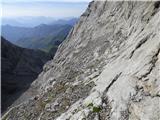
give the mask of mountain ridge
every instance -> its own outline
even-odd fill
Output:
[[[41,24],[37,26],[32,28],[22,27],[16,27],[8,25],[4,26],[2,26],[2,35],[11,42],[21,47],[32,49],[38,49],[42,50],[46,52],[49,52],[52,47],[58,47],[56,44],[56,42],[60,42],[60,43],[65,39],[69,32],[72,28],[75,23],[76,23],[77,19],[70,19],[68,20],[60,20],[53,22],[55,23],[49,24]]]
[[[35,35],[36,33],[36,37],[40,38],[40,37],[44,37],[52,33],[53,31],[53,33],[56,32],[54,29],[55,28],[66,26],[71,26],[69,25],[57,25],[59,24],[52,25],[42,24],[40,25],[32,28],[22,27],[16,27],[9,25],[2,26],[2,34],[5,38],[10,40],[12,43],[12,41],[15,42],[20,39],[22,38],[33,37],[35,36],[34,33]],[[10,34],[15,34],[13,35],[17,37],[15,39],[12,35],[11,37]],[[39,37],[39,32],[41,31],[41,35]],[[44,28],[47,31],[43,31]]]
[[[58,19],[50,17],[42,17],[44,16],[40,17],[34,17],[30,16],[26,17],[25,16],[23,17],[17,17],[13,18],[15,17],[5,18],[6,17],[2,18],[2,24],[3,26],[8,24],[8,25],[20,27],[29,27],[29,28],[37,26],[41,24],[52,24],[50,23],[56,24],[56,22],[58,22],[60,20],[66,21],[67,22],[68,20],[68,23],[72,23],[70,25],[74,23],[76,21],[72,21],[74,22],[71,21],[75,19],[77,21],[76,19],[78,19],[74,17],[64,18]]]
[[[45,30],[46,34],[42,35],[43,34],[38,31],[43,31],[46,29],[44,28],[48,26],[44,25],[46,26],[42,25],[44,26],[39,26],[35,29],[38,29],[37,34],[38,32],[37,37],[35,32],[33,32],[34,34],[33,38],[32,36],[20,39],[14,43],[22,47],[34,49],[38,49],[43,50],[47,52],[51,49],[51,47],[55,45],[55,42],[60,41],[58,42],[62,42],[66,37],[70,30],[71,30],[72,26],[68,25],[52,25],[54,26],[48,29],[52,31],[50,32],[46,32]],[[41,34],[42,36],[38,35]]]
[[[42,51],[27,49],[19,47],[13,44],[6,40],[4,39],[6,38],[1,37],[1,77],[2,97],[1,95],[2,101],[2,112],[4,112],[7,108],[8,107],[25,91],[29,88],[30,84],[36,79],[38,75],[42,70],[44,63],[51,59],[51,57]],[[19,103],[21,102],[17,102],[17,104]]]

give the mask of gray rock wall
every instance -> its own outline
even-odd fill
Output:
[[[87,9],[70,33],[66,40],[62,44],[59,48],[53,60],[52,60],[45,64],[43,71],[39,76],[39,78],[32,84],[32,88],[36,89],[38,93],[37,96],[16,107],[13,108],[4,115],[4,119],[15,120],[29,119],[36,120],[160,120],[160,16],[160,2],[141,2],[121,1],[117,2],[105,1],[95,1],[90,3]]]

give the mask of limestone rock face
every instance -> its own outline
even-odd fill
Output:
[[[67,38],[59,48],[53,60],[52,60],[45,64],[43,71],[39,76],[37,80],[32,84],[32,88],[37,89],[37,95],[31,99],[18,106],[11,109],[4,115],[3,119],[12,120],[25,120],[23,119],[32,120],[159,120],[160,118],[160,2],[137,2],[121,1],[117,2],[105,1],[92,1],[89,5],[87,9],[78,22],[74,27]]]

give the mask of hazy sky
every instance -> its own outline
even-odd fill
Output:
[[[91,0],[2,0],[2,17],[13,17],[30,16],[47,16],[56,18],[69,17],[77,17],[81,15],[84,11],[86,8],[88,4]]]

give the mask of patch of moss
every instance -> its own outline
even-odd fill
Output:
[[[102,109],[99,107],[94,106],[94,104],[92,103],[90,103],[86,106],[92,108],[92,112],[95,113],[97,113],[101,111]]]
[[[94,105],[93,110],[93,112],[96,113],[100,112],[102,109],[99,107],[95,107]]]

